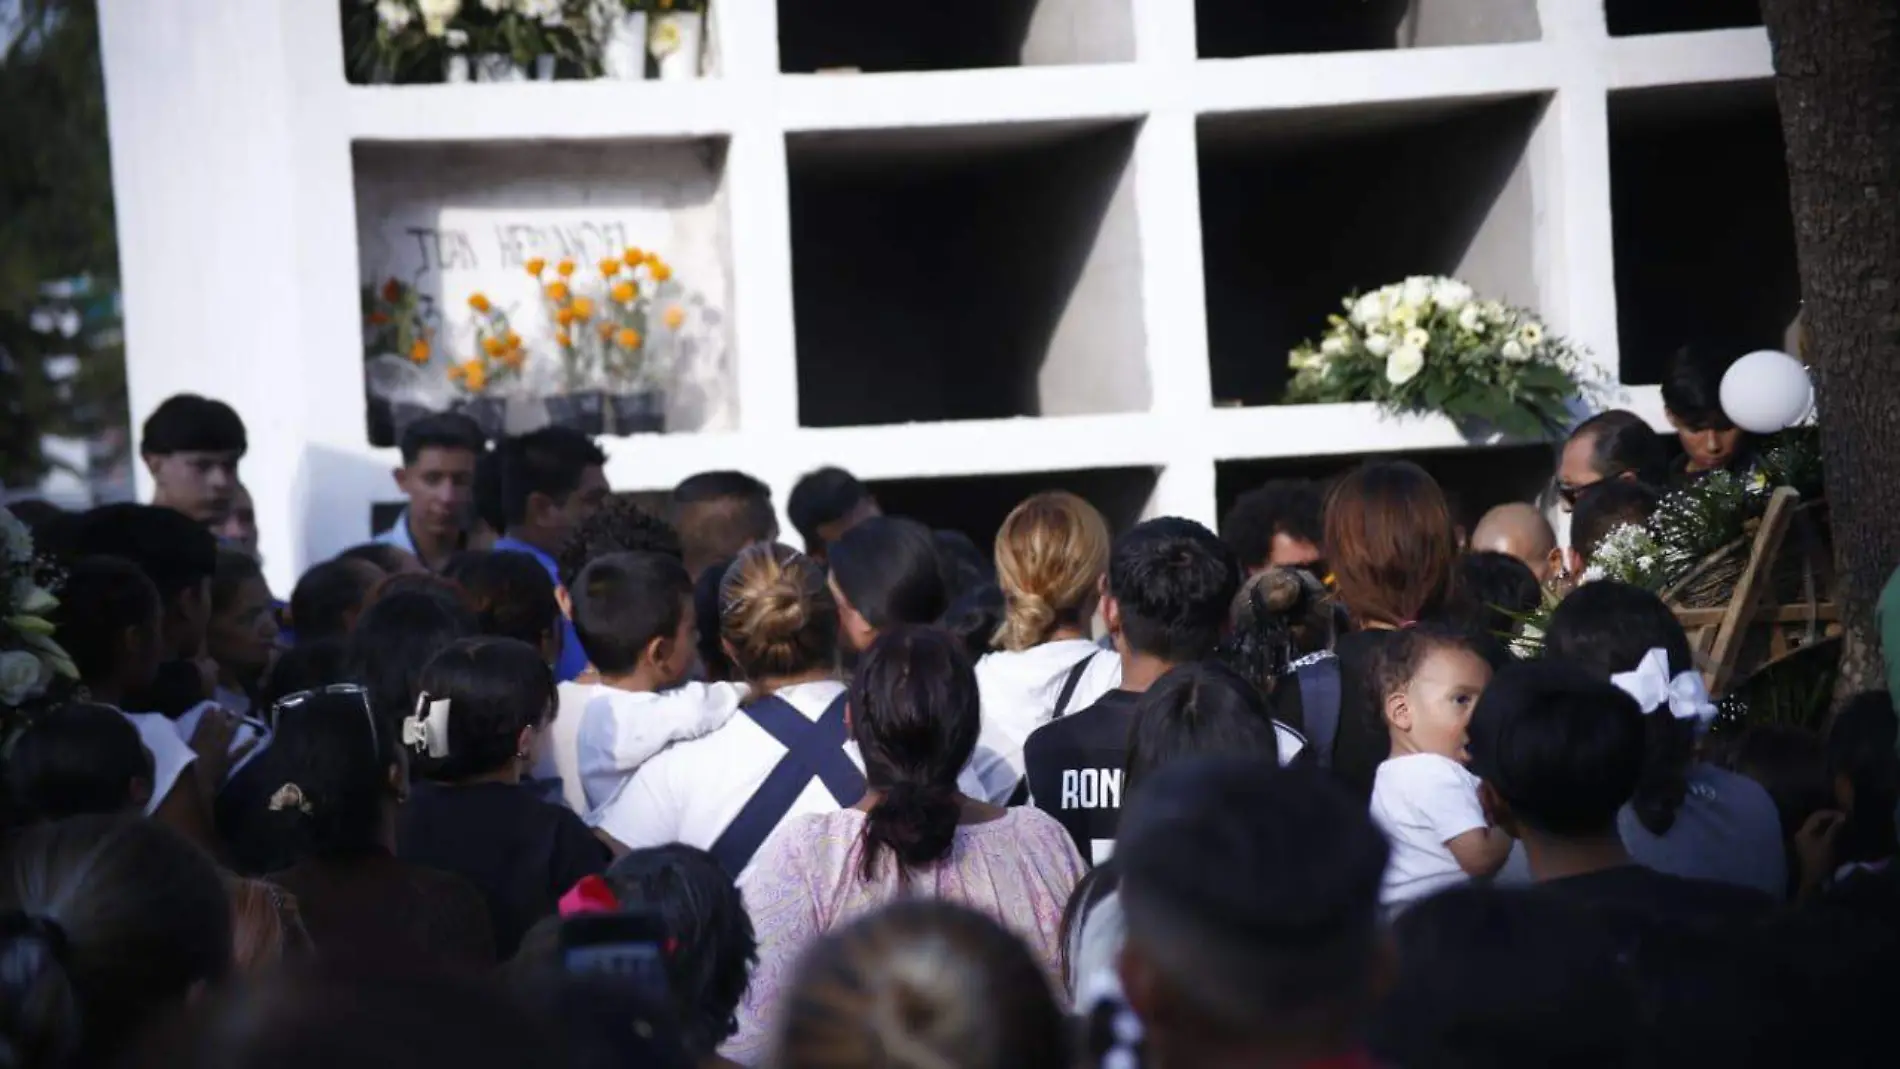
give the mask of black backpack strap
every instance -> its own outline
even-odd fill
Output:
[[[1082,678],[1098,653],[1092,652],[1073,665],[1068,672],[1061,690],[1052,711],[1051,720],[1058,719],[1065,715]]]
[[[841,807],[857,804],[865,792],[864,775],[844,752],[846,696],[841,694],[815,723],[783,699],[772,695],[745,707],[742,712],[786,747],[786,753],[712,846],[710,853],[735,880],[815,778],[822,783]]]
[[[1341,711],[1342,689],[1340,665],[1337,657],[1325,657],[1299,666],[1294,672],[1300,691],[1304,732],[1319,768],[1330,768],[1338,732]]]

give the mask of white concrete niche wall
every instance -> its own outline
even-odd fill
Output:
[[[530,382],[554,382],[559,364],[552,323],[538,283],[523,266],[532,257],[549,263],[543,282],[557,277],[552,267],[564,258],[576,261],[578,279],[596,277],[596,263],[634,246],[663,255],[686,290],[680,302],[688,317],[679,335],[650,328],[646,350],[667,388],[668,432],[726,430],[737,426],[736,366],[729,324],[733,298],[724,139],[498,144],[357,144],[354,154],[361,285],[374,287],[391,277],[410,283],[439,310],[438,361],[473,358],[476,344],[468,296],[480,290],[507,314],[531,354]],[[546,418],[536,405],[515,405],[510,430],[530,430]]]

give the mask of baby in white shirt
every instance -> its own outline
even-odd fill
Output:
[[[1473,878],[1489,878],[1504,866],[1513,840],[1500,829],[1491,826],[1478,795],[1479,780],[1468,771],[1467,725],[1492,671],[1465,635],[1432,625],[1421,625],[1394,632],[1376,653],[1369,668],[1391,739],[1391,756],[1377,768],[1370,813],[1390,840],[1391,852],[1380,900],[1390,910]]]

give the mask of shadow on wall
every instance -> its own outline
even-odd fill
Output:
[[[1215,401],[1260,405],[1280,402],[1289,376],[1285,355],[1300,341],[1319,336],[1342,297],[1417,274],[1460,274],[1489,297],[1535,303],[1531,279],[1532,217],[1526,197],[1506,196],[1506,189],[1521,178],[1525,149],[1545,109],[1544,98],[1526,98],[1427,117],[1390,111],[1364,121],[1333,112],[1311,119],[1328,127],[1297,129],[1278,117],[1241,116],[1202,120],[1199,133],[1201,205],[1211,370]]]
[[[1132,123],[1103,128],[1031,127],[1001,131],[938,131],[798,137],[789,145],[800,421],[804,426],[836,426],[1040,415],[1045,409],[1037,381],[1085,271],[1099,267],[1113,293],[1090,292],[1102,315],[1060,343],[1071,348],[1097,336],[1112,339],[1094,354],[1093,375],[1117,378],[1116,393],[1140,390],[1139,408],[1146,404],[1138,272],[1115,270],[1134,260],[1132,209],[1119,197],[1138,128]],[[1111,209],[1117,214],[1112,235],[1103,237]]]
[[[1037,0],[965,0],[959,3],[914,2],[894,3],[889,0],[778,0],[780,67],[785,73],[803,73],[836,68],[857,68],[871,73],[1012,66],[1020,63],[1023,46]]]
[[[970,537],[985,554],[989,553],[1002,522],[1016,505],[1034,494],[1051,490],[1065,490],[1085,498],[1103,514],[1112,532],[1119,533],[1139,522],[1153,494],[1159,473],[1152,468],[1118,468],[1078,471],[877,481],[869,484],[885,513],[909,517],[934,528],[960,531]]]
[[[1696,31],[1757,26],[1762,24],[1759,0],[1603,0],[1608,32],[1614,36]]]
[[[1685,344],[1703,341],[1737,349],[1778,348],[1799,305],[1799,278],[1780,118],[1771,85],[1764,84],[1720,91],[1655,91],[1614,95],[1611,102],[1611,186],[1621,375],[1624,383],[1656,383],[1670,353]]]

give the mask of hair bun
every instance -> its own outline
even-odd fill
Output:
[[[934,788],[907,781],[893,784],[869,813],[865,835],[868,841],[890,849],[904,871],[942,861],[951,852],[960,811],[955,788]]]

